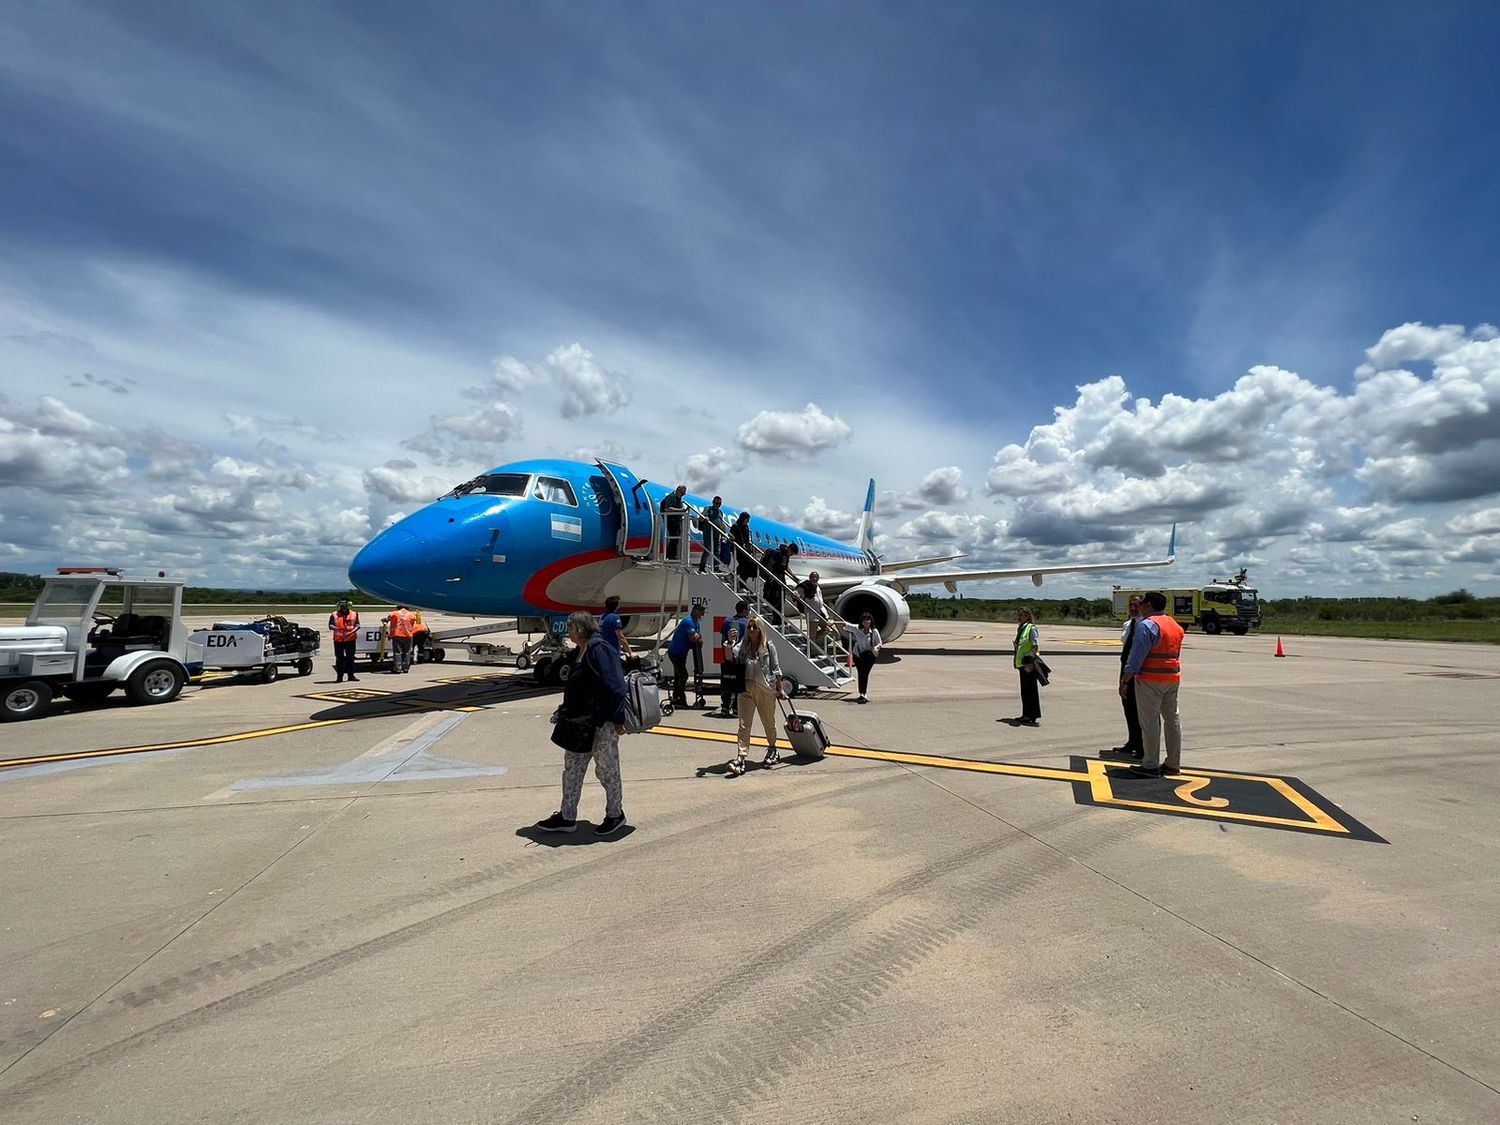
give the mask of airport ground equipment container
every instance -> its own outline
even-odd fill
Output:
[[[356,637],[355,661],[365,660],[372,669],[392,661],[392,646],[388,626],[378,621],[374,624],[361,626]],[[419,627],[413,638],[413,662],[418,663],[442,663],[447,655],[443,641],[425,626],[418,614]],[[493,664],[499,661],[484,661]]]
[[[0,628],[0,721],[26,720],[45,714],[52,700],[59,695],[78,702],[100,702],[116,690],[123,690],[134,704],[166,703],[178,697],[190,676],[202,670],[202,646],[193,641],[181,618],[183,581],[164,577],[134,578],[110,568],[67,568],[46,579],[24,626]]]
[[[299,626],[282,617],[269,616],[252,622],[236,623],[215,623],[210,629],[197,631],[191,637],[203,645],[205,667],[238,672],[254,672],[265,683],[276,681],[283,667],[293,668],[298,675],[309,675],[313,669],[313,657],[319,651],[321,636],[317,630]]]
[[[1261,626],[1261,616],[1257,589],[1247,583],[1246,571],[1242,570],[1232,579],[1215,581],[1197,588],[1161,589],[1168,601],[1167,612],[1185,628],[1196,626],[1208,635],[1216,635],[1227,630],[1241,636]],[[1114,586],[1113,591],[1113,609],[1115,617],[1122,621],[1129,615],[1128,602],[1131,597],[1143,594],[1154,587],[1129,588]]]

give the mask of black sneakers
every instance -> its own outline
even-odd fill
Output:
[[[776,766],[780,760],[780,753],[778,748],[771,748],[768,751],[761,764],[768,768]]]
[[[738,755],[726,764],[726,772],[729,777],[738,777],[745,773],[747,768],[747,763],[744,755]]]
[[[626,826],[626,819],[623,812],[617,816],[607,816],[594,830],[595,837],[605,837],[613,834]]]
[[[1110,776],[1117,777],[1125,777],[1135,779],[1150,779],[1159,778],[1163,771],[1159,768],[1149,768],[1141,766],[1132,766],[1122,771],[1117,771]]]
[[[560,811],[537,823],[535,827],[545,832],[571,833],[577,830],[577,820],[564,818]]]

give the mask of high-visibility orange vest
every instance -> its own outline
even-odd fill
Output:
[[[1170,615],[1162,614],[1149,617],[1159,628],[1159,636],[1142,665],[1137,678],[1144,681],[1169,683],[1180,681],[1180,654],[1185,631]]]
[[[358,612],[352,610],[348,612],[338,611],[330,615],[329,624],[333,637],[335,643],[356,641],[360,622]]]
[[[389,624],[391,637],[408,638],[413,635],[415,624],[415,617],[411,612],[404,610],[396,610],[390,615]]]

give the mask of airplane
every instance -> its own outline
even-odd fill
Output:
[[[620,595],[623,615],[656,614],[664,587],[660,569],[637,564],[649,560],[659,539],[660,503],[671,487],[637,477],[630,469],[612,462],[535,459],[503,465],[456,486],[445,495],[380,532],[357,553],[348,570],[352,585],[372,596],[428,610],[464,615],[559,618],[579,609],[600,613],[607,594]],[[940,584],[956,593],[957,583],[1027,577],[1039,588],[1045,575],[1090,573],[1169,566],[1175,557],[1175,523],[1167,556],[1157,560],[976,570],[944,569],[961,554],[885,563],[873,552],[874,481],[870,480],[855,542],[847,543],[752,513],[750,523],[753,543],[759,550],[777,543],[797,544],[796,571],[818,570],[829,606],[846,621],[857,621],[868,612],[886,644],[902,636],[911,621],[906,593],[911,586]],[[685,499],[691,509],[707,509],[710,501],[689,494]],[[704,549],[696,531],[690,546],[695,558]],[[731,524],[741,509],[725,504],[726,521]]]

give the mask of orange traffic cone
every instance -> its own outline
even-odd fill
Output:
[[[1285,653],[1282,642],[1282,638],[1278,634],[1278,638],[1276,648],[1274,655],[1279,658],[1285,657]]]

